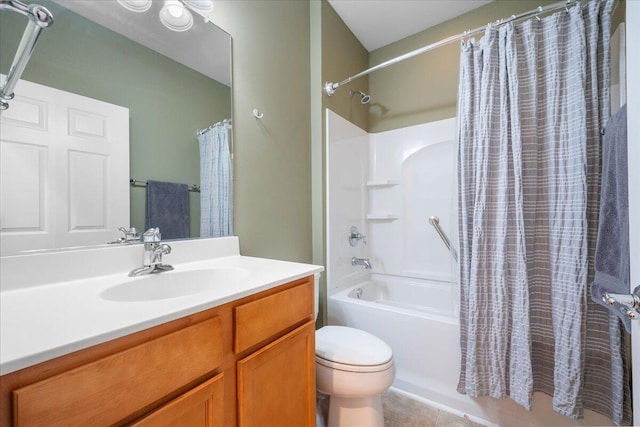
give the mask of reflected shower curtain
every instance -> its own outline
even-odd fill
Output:
[[[616,424],[631,420],[623,333],[619,320],[588,298],[588,284],[593,280],[600,179],[600,132],[609,117],[609,41],[612,0],[594,0],[544,18],[488,29],[480,42],[468,41],[461,49],[458,125],[459,153],[458,163],[461,308],[461,372],[458,391],[471,396],[509,397],[529,410],[534,390],[551,394],[555,411],[575,419],[582,416],[584,406],[611,417]]]
[[[200,154],[201,188],[201,237],[219,237],[233,235],[233,210],[232,187],[232,166],[230,148],[230,127],[226,122],[221,122],[198,135]]]

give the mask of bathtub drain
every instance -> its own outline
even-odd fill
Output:
[[[363,289],[361,288],[357,288],[356,293],[356,297],[357,299],[361,299],[362,293],[363,293]]]

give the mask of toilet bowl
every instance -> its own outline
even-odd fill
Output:
[[[382,340],[366,332],[353,328],[341,326],[326,326],[316,331],[316,382],[318,391],[329,396],[328,427],[360,426],[367,427],[384,427],[384,420],[380,395],[391,386],[395,375],[395,368],[391,348]]]

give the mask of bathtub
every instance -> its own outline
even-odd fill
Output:
[[[396,378],[393,384],[394,388],[420,397],[427,400],[447,405],[449,395],[457,394],[456,390],[459,368],[459,324],[455,307],[456,296],[451,283],[376,274],[372,274],[369,280],[338,290],[328,297],[328,324],[350,326],[375,334],[392,347],[396,366]]]
[[[473,420],[486,425],[517,426],[560,425],[568,426],[587,425],[609,425],[611,420],[586,409],[584,419],[573,420],[555,413],[552,409],[551,397],[540,393],[533,393],[533,411],[527,411],[509,399],[473,398],[456,392],[460,361],[458,299],[457,289],[451,283],[378,274],[371,274],[369,278],[358,283],[336,289],[328,296],[328,324],[351,326],[374,334],[389,344],[393,351],[396,368],[396,377],[392,386],[394,390],[435,407]]]
[[[398,311],[408,314],[420,314],[426,316],[435,317],[443,321],[458,324],[455,310],[452,287],[451,283],[439,281],[428,281],[420,279],[411,279],[403,277],[377,274],[372,274],[370,279],[348,289],[335,296],[342,299],[347,298],[356,299],[368,306]]]

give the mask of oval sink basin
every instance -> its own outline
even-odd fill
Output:
[[[238,283],[250,274],[247,270],[236,268],[214,268],[208,269],[181,271],[172,271],[145,276],[137,278],[132,278],[107,289],[99,295],[106,300],[130,302],[135,301],[146,301],[168,299],[187,296],[209,291],[213,289]]]

